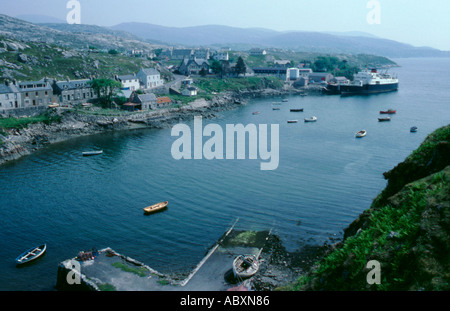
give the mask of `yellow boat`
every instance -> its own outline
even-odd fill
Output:
[[[144,212],[147,213],[153,213],[161,210],[167,207],[168,203],[168,201],[164,201],[166,202],[161,202],[144,208]]]

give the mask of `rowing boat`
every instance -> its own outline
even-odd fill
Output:
[[[16,264],[21,265],[27,263],[36,259],[43,255],[45,252],[47,247],[46,244],[43,244],[38,246],[31,248],[24,252],[15,259],[16,263]]]
[[[147,207],[143,209],[145,213],[152,213],[163,210],[163,209],[167,207],[168,203],[168,201],[164,201],[166,202],[161,202]]]
[[[259,269],[259,263],[258,259],[256,255],[241,255],[237,257],[236,257],[233,262],[233,272],[236,278],[240,278],[243,279],[248,278],[256,274]]]
[[[91,151],[83,152],[82,155],[85,156],[90,156],[99,155],[103,153],[103,151],[101,150],[97,151]]]
[[[360,138],[364,137],[365,135],[366,137],[367,131],[363,130],[360,131],[355,134],[355,137]]]

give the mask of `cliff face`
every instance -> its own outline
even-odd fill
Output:
[[[359,216],[345,231],[344,240],[333,248],[308,274],[301,277],[293,288],[300,290],[450,290],[450,284],[450,125],[435,131],[403,162],[384,175],[388,182],[387,187],[374,201],[371,207]],[[368,284],[367,277],[372,267],[367,268],[367,263],[372,260],[380,262],[380,284]]]

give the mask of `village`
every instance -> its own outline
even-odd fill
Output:
[[[102,78],[119,83],[120,87],[114,90],[114,108],[132,112],[153,110],[161,108],[171,107],[184,97],[195,98],[201,93],[208,93],[196,86],[196,80],[200,78],[220,79],[227,78],[252,77],[276,77],[285,87],[304,88],[311,84],[324,85],[331,81],[339,81],[348,80],[344,77],[334,77],[330,72],[313,72],[309,64],[300,63],[293,67],[293,61],[271,58],[266,49],[253,48],[242,54],[271,61],[262,63],[271,65],[263,66],[251,66],[245,63],[240,55],[236,63],[230,59],[230,49],[212,50],[208,48],[188,49],[168,49],[159,51],[158,60],[153,68],[141,68],[139,72]],[[0,87],[0,114],[6,117],[25,115],[30,112],[44,110],[48,108],[71,108],[75,107],[90,108],[99,101],[100,92],[93,87],[94,77],[72,80],[68,78],[64,80],[58,80],[44,77],[38,81],[20,81],[7,79]],[[122,53],[130,58],[145,52],[132,50]],[[170,77],[161,74],[160,69],[171,73]],[[210,91],[208,95],[214,95],[218,92]],[[153,57],[157,55],[150,53]]]

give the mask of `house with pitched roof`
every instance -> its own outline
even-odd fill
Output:
[[[134,74],[130,75],[119,75],[115,76],[115,79],[122,84],[122,90],[127,90],[134,91],[140,89],[140,79]]]
[[[195,57],[193,57],[189,59],[183,59],[178,69],[179,72],[184,75],[188,76],[192,74],[200,74],[201,71],[204,70],[208,73],[210,68],[208,61],[204,59],[199,59]]]
[[[18,84],[19,90],[21,94],[21,107],[25,108],[30,107],[47,106],[53,103],[53,89],[48,79],[42,79],[44,80],[35,81],[19,82]]]
[[[52,85],[53,93],[56,98],[55,101],[64,106],[68,106],[77,105],[90,102],[97,99],[97,95],[89,83],[92,80],[88,79],[72,80],[68,79],[65,81],[53,81]]]
[[[135,108],[141,110],[149,110],[156,109],[157,107],[157,97],[152,93],[140,94],[134,93],[132,96],[130,103],[135,104]]]
[[[11,82],[6,80],[4,84],[0,84],[0,113],[6,113],[6,110],[9,110],[17,108],[21,108],[21,94],[17,86],[16,81]]]
[[[161,78],[160,72],[157,69],[153,68],[144,68],[140,70],[136,76],[139,78],[141,84],[144,89],[148,89],[157,87],[161,86],[165,83],[164,82]]]

